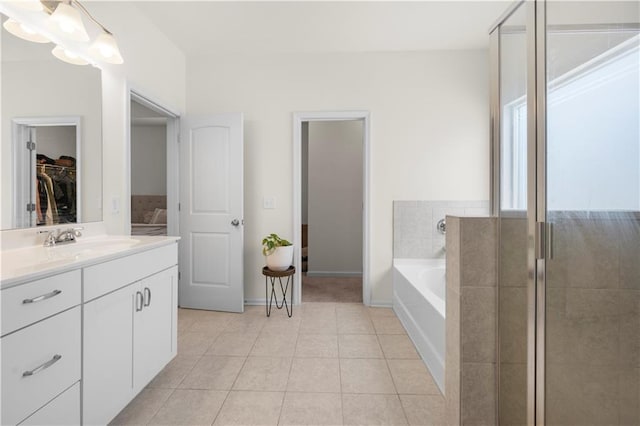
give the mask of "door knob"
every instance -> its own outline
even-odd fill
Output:
[[[240,221],[238,219],[234,219],[231,223],[234,227],[238,227],[240,225]]]

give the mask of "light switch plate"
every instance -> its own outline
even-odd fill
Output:
[[[276,207],[276,202],[275,197],[264,197],[263,200],[263,208],[266,209],[275,209]]]

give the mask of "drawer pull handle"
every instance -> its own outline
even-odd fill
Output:
[[[22,376],[27,377],[32,376],[48,368],[54,364],[62,358],[62,356],[58,354],[55,354],[52,359],[44,363],[36,368],[32,370],[25,371]]]
[[[51,292],[34,298],[29,299],[25,299],[23,300],[23,304],[25,304],[36,303],[56,296],[62,293],[62,291],[60,290],[55,290]]]
[[[142,292],[138,291],[136,293],[135,307],[135,311],[138,312],[142,311],[144,306],[144,296]]]

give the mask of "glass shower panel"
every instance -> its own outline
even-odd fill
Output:
[[[640,74],[639,2],[547,2],[546,9],[546,152],[546,214],[550,229],[550,245],[546,255],[545,338],[545,421],[547,425],[617,425],[640,424]]]
[[[499,221],[500,233],[499,268],[499,353],[498,358],[499,372],[499,423],[505,425],[526,424],[527,396],[527,189],[527,62],[526,8],[523,3],[499,28],[500,76],[500,199]]]

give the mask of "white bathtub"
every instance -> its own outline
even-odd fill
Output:
[[[444,395],[445,326],[445,288],[446,284],[445,275],[445,259],[394,259],[393,282],[393,309],[405,328],[440,389]]]

